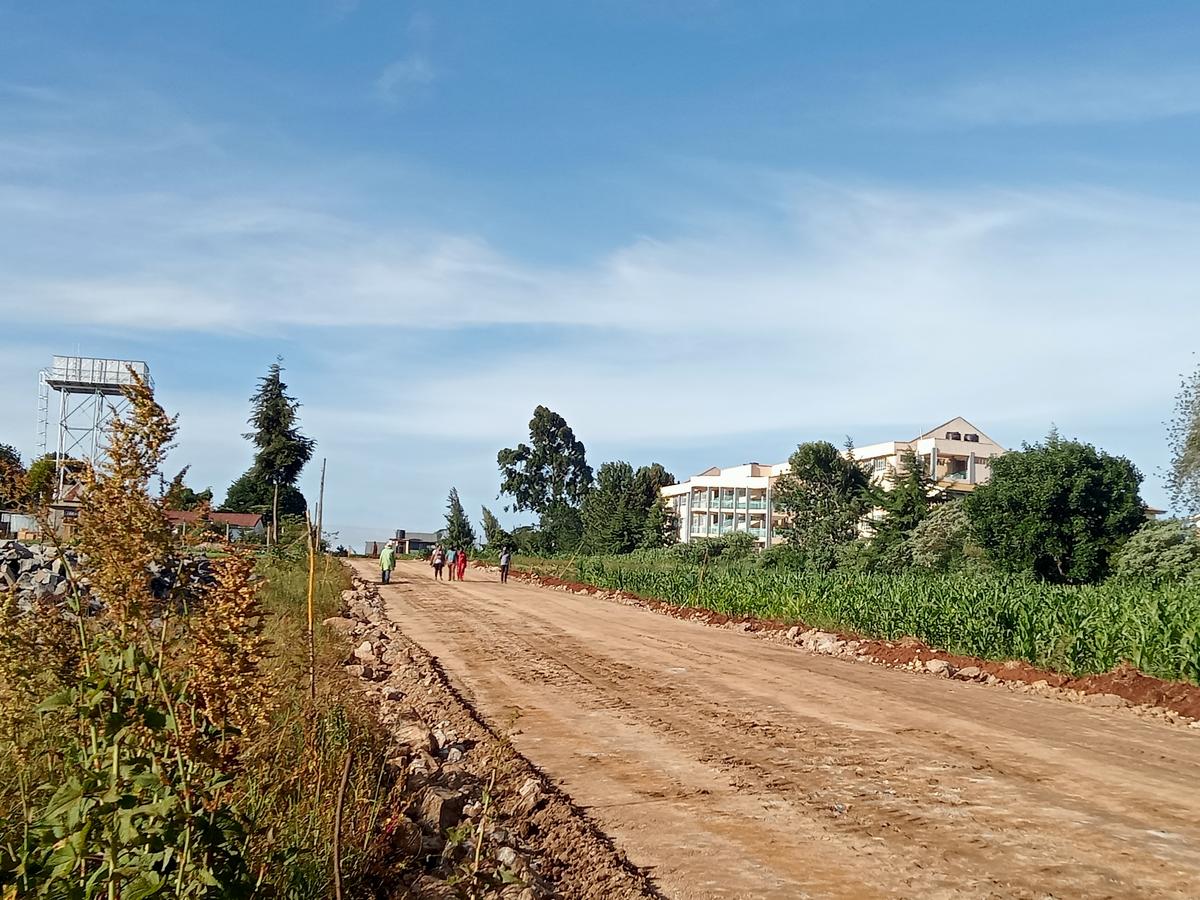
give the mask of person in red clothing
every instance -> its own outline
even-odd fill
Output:
[[[468,559],[466,549],[459,549],[455,561],[457,569],[457,580],[463,581]]]

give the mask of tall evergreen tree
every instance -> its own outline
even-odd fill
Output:
[[[907,541],[917,527],[928,517],[932,504],[939,495],[934,481],[914,452],[908,451],[902,457],[900,465],[888,471],[889,488],[877,487],[874,494],[874,501],[882,514],[874,523],[874,535],[871,541],[871,557],[877,562],[885,563],[893,567],[911,564],[911,549]]]
[[[0,444],[0,509],[9,509],[22,505],[26,498],[26,471],[19,452],[15,447],[5,444]]]
[[[498,550],[508,546],[512,546],[513,538],[501,525],[494,513],[486,506],[482,506],[482,525],[485,543],[489,550]]]
[[[254,479],[271,485],[273,498],[270,519],[277,539],[278,498],[281,486],[294,486],[303,468],[312,458],[316,441],[303,435],[298,428],[298,401],[287,393],[287,386],[282,380],[282,360],[278,360],[269,367],[267,375],[260,379],[258,389],[251,398],[252,412],[248,421],[254,430],[243,435],[256,446],[255,458],[249,474]]]
[[[674,510],[670,508],[664,499],[660,496],[656,500],[648,512],[645,518],[640,545],[643,549],[655,549],[675,544],[678,540],[679,530],[678,519]]]
[[[203,503],[211,503],[214,495],[210,487],[199,493],[187,486],[185,482],[186,475],[191,465],[185,467],[170,481],[163,498],[163,505],[165,509],[170,510],[187,511],[195,509]]]
[[[458,494],[457,489],[452,487],[449,494],[446,517],[446,544],[453,549],[472,549],[476,542],[476,535],[472,526],[466,515]]]
[[[635,548],[642,539],[646,514],[635,491],[635,478],[632,466],[628,462],[616,461],[603,463],[598,470],[596,485],[582,505],[583,537],[582,547],[586,552],[596,554],[613,554],[626,553]]]

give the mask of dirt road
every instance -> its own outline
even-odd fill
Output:
[[[423,563],[402,563],[383,594],[389,613],[408,636],[437,656],[456,686],[495,728],[511,731],[516,747],[586,809],[634,862],[649,869],[663,893],[673,898],[921,897],[1200,897],[1200,732],[1099,709],[803,653],[792,647],[600,600],[514,583],[500,586],[492,573],[472,569],[465,583],[434,584]],[[368,561],[359,561],[363,576],[378,577]]]

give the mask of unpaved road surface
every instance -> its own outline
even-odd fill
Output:
[[[649,869],[662,893],[673,898],[954,897],[1200,897],[1200,732],[1071,703],[803,653],[793,647],[605,601],[513,582],[501,586],[493,573],[472,569],[465,583],[435,583],[422,563],[402,563],[383,592],[388,613],[409,637],[437,656],[457,688],[495,728],[509,731],[518,750],[555,780],[637,864]],[[378,578],[371,561],[358,561],[361,575]]]

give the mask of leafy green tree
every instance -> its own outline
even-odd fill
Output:
[[[501,526],[499,521],[488,507],[482,506],[482,525],[485,544],[488,549],[495,550],[513,546],[513,537]]]
[[[594,474],[586,461],[586,449],[563,418],[546,407],[538,405],[529,424],[530,442],[499,451],[497,459],[501,474],[501,493],[512,496],[511,511],[529,510],[544,515],[560,504],[578,509],[591,487]]]
[[[264,516],[264,521],[271,521],[272,510],[277,510],[280,521],[289,516],[303,517],[307,509],[307,503],[303,494],[292,485],[280,485],[276,495],[276,486],[260,479],[253,470],[249,470],[237,479],[228,489],[225,500],[220,507],[222,511],[257,513]]]
[[[1167,474],[1167,485],[1173,507],[1180,512],[1190,515],[1200,514],[1200,366],[1190,376],[1184,378],[1177,396],[1175,414],[1168,426],[1168,443],[1171,453],[1171,467]]]
[[[513,498],[506,510],[536,512],[540,517],[540,552],[551,553],[574,550],[582,540],[583,528],[580,507],[592,487],[593,473],[586,460],[586,450],[562,416],[539,404],[529,424],[530,442],[498,451],[497,460],[501,475],[501,493]]]
[[[47,453],[38,459],[32,462],[25,476],[25,485],[26,501],[35,506],[44,505],[53,500],[58,486],[58,469],[55,453]],[[80,480],[87,467],[83,461],[68,457],[64,462],[66,484],[71,484]]]
[[[250,473],[252,477],[272,486],[272,507],[267,511],[274,530],[277,516],[287,512],[277,508],[276,501],[284,487],[294,486],[301,472],[313,455],[316,441],[303,435],[298,428],[298,411],[300,404],[287,393],[287,386],[280,378],[283,370],[280,360],[270,365],[267,375],[260,379],[258,389],[251,398],[252,413],[248,422],[254,430],[243,435],[257,447]]]
[[[9,509],[23,505],[26,498],[26,471],[19,451],[11,445],[0,444],[0,509]]]
[[[169,510],[186,511],[193,510],[205,503],[211,504],[213,497],[212,489],[208,488],[201,492],[196,492],[185,484],[185,477],[191,466],[185,466],[169,483],[163,497],[163,508]]]
[[[1200,531],[1189,523],[1175,519],[1147,522],[1138,529],[1113,556],[1112,571],[1115,576],[1130,578],[1146,578],[1160,580],[1200,580]]]
[[[787,515],[787,522],[779,530],[781,535],[803,552],[810,565],[820,569],[836,566],[836,548],[857,539],[860,524],[870,507],[872,493],[868,477],[861,467],[827,441],[801,443],[789,459],[789,471],[777,480],[774,491],[776,506]]]
[[[476,542],[476,535],[470,521],[466,515],[458,494],[457,489],[452,487],[449,494],[446,517],[446,543],[449,548],[456,549],[473,549]]]
[[[1012,572],[1029,572],[1047,580],[1068,583],[1096,582],[1107,574],[1110,555],[1145,522],[1144,506],[1138,494],[1142,476],[1129,460],[1099,451],[1089,444],[1063,439],[1053,429],[1045,441],[993,459],[991,479],[965,499],[974,538],[998,567]]]
[[[941,572],[953,571],[961,568],[967,558],[981,552],[971,544],[970,522],[966,505],[960,501],[949,501],[936,506],[916,525],[906,542],[912,564],[918,567]]]

